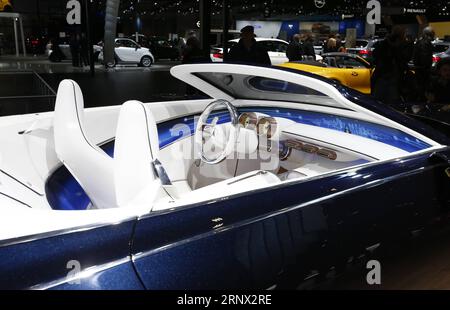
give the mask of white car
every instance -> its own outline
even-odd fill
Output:
[[[116,38],[115,41],[115,58],[113,63],[104,64],[109,67],[114,67],[118,63],[137,64],[143,67],[150,67],[155,61],[154,57],[148,48],[142,47],[134,41],[130,39],[126,38]],[[99,60],[103,62],[104,59],[102,51],[99,56]]]
[[[284,63],[290,61],[286,55],[287,48],[289,43],[281,39],[265,38],[256,37],[255,39],[257,43],[262,45],[268,52],[272,65],[276,65]],[[212,62],[223,62],[223,47],[218,47],[214,48],[213,47],[210,55]],[[230,49],[239,42],[239,39],[229,40],[229,49]],[[319,61],[323,58],[316,54],[316,60]]]

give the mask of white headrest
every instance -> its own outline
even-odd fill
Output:
[[[116,134],[114,154],[115,176],[115,188],[117,199],[119,206],[125,206],[133,202],[133,205],[140,203],[149,203],[153,202],[161,187],[161,183],[155,172],[153,165],[153,161],[157,159],[159,152],[159,144],[157,128],[155,120],[150,110],[142,103],[138,101],[128,101],[122,105],[120,112]]]
[[[85,132],[83,124],[84,118],[84,105],[82,93],[77,83],[71,80],[63,80],[59,86],[57,94],[54,116],[54,134],[55,150],[59,160],[66,166],[83,188],[93,203],[98,208],[108,208],[117,207],[115,196],[113,177],[113,160],[97,146],[89,141]]]

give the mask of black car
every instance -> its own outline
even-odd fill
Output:
[[[373,60],[373,56],[372,54],[375,48],[375,45],[379,42],[383,41],[385,39],[357,39],[355,43],[355,47],[351,48],[347,48],[347,52],[352,54],[356,54],[361,57],[370,62],[374,61]]]
[[[156,60],[161,59],[180,60],[180,54],[178,48],[169,41],[163,38],[159,37],[148,37],[142,34],[138,34],[137,37],[134,35],[130,36],[129,38],[135,41],[143,47],[149,48],[151,52],[154,56]]]
[[[178,48],[172,44],[172,43],[167,40],[163,38],[153,37],[152,36],[149,40],[150,44],[150,49],[156,59],[165,59],[176,60],[180,59],[180,54]]]

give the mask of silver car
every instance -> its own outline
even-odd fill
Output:
[[[434,41],[433,44],[433,67],[435,67],[440,60],[450,57],[450,42],[444,41],[439,41]]]
[[[355,54],[365,59],[370,62],[372,61],[372,54],[375,48],[375,44],[379,42],[385,40],[381,38],[382,39],[357,39],[355,43],[355,47],[349,48],[347,48],[347,53]]]

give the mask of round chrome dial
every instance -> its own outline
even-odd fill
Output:
[[[268,136],[266,137],[270,138],[274,136],[277,130],[277,122],[274,118],[270,117],[263,117],[258,121],[257,128],[258,135]]]
[[[240,125],[244,128],[253,130],[257,128],[256,127],[258,120],[256,113],[252,112],[245,112],[240,115],[239,120]]]

